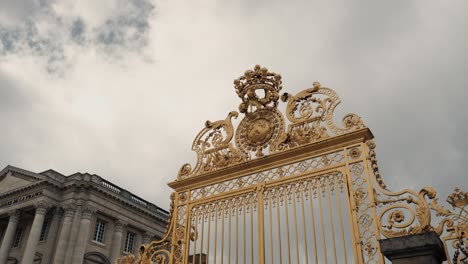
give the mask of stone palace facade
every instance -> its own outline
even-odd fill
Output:
[[[85,173],[76,173],[69,176],[65,176],[53,170],[37,173],[14,167],[8,165],[0,174],[0,264],[80,264],[84,263],[103,264],[113,263],[120,256],[129,253],[137,253],[139,245],[148,243],[163,236],[168,220],[168,212],[111,183],[96,175]]]

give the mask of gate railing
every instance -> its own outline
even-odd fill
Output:
[[[226,119],[213,122],[207,121],[203,130],[196,136],[192,148],[197,154],[197,161],[193,169],[188,163],[182,166],[175,181],[168,184],[176,191],[171,195],[170,222],[164,238],[141,247],[137,256],[127,255],[116,263],[348,263],[384,263],[378,241],[382,239],[433,231],[440,235],[451,263],[467,263],[468,224],[467,215],[468,194],[457,189],[446,201],[453,206],[452,211],[439,204],[434,189],[427,187],[418,192],[407,190],[392,193],[388,190],[379,173],[372,134],[356,114],[345,114],[341,126],[336,124],[333,113],[340,100],[334,91],[317,83],[294,96],[286,93],[280,96],[281,76],[257,65],[234,82],[236,92],[242,101],[238,111],[244,115],[235,129],[231,119],[240,117],[237,111],[230,112]],[[277,108],[279,98],[287,104],[285,113],[288,123]]]

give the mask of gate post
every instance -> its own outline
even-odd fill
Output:
[[[434,232],[427,232],[418,234],[399,237],[386,239],[383,239],[379,241],[382,254],[394,264],[437,264],[441,263],[447,259],[445,253],[443,244],[438,235]]]

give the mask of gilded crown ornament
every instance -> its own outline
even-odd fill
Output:
[[[256,65],[253,70],[249,70],[245,71],[244,75],[234,80],[235,89],[238,95],[242,99],[242,103],[238,106],[241,113],[246,113],[253,110],[252,108],[260,109],[268,107],[276,107],[279,97],[279,92],[282,88],[281,83],[282,85],[281,75],[275,73],[269,72],[267,68]],[[264,93],[263,97],[256,92],[261,89]]]

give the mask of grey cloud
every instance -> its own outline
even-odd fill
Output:
[[[338,109],[340,114],[354,112],[360,115],[376,136],[377,152],[383,178],[393,191],[408,187],[418,189],[428,184],[438,188],[442,199],[456,184],[467,191],[468,147],[465,138],[468,133],[466,75],[468,58],[465,13],[467,3],[389,2],[362,1],[339,5],[330,3],[257,1],[253,3],[206,2],[204,6],[195,2],[162,1],[155,4],[148,1],[131,1],[97,26],[86,20],[84,14],[75,14],[71,17],[59,17],[44,6],[34,14],[34,19],[15,30],[0,25],[0,69],[9,69],[0,76],[3,107],[17,114],[0,114],[1,122],[10,124],[4,131],[0,159],[0,165],[7,163],[33,170],[42,171],[50,167],[66,174],[84,170],[98,174],[148,199],[167,207],[170,189],[164,184],[174,179],[180,164],[195,161],[195,155],[190,150],[192,140],[203,126],[204,121],[224,119],[227,112],[237,109],[239,101],[232,87],[232,80],[257,63],[283,75],[285,92],[296,93],[317,81],[336,90],[343,102]],[[43,72],[43,65],[31,66],[27,60],[44,56],[54,70],[65,68],[70,74],[57,77]],[[56,34],[44,34],[37,25],[45,21],[51,21]],[[156,62],[150,64],[138,57],[139,53],[150,54]],[[81,60],[81,53],[97,53],[87,61]],[[26,85],[20,81],[36,77]],[[19,134],[28,140],[17,140]],[[93,98],[105,98],[94,103]]]
[[[138,54],[140,49],[147,44],[147,36],[149,27],[148,20],[151,16],[154,8],[153,4],[145,0],[136,0],[128,2],[122,1],[123,7],[122,11],[105,19],[106,23],[91,28],[82,17],[71,18],[63,16],[52,8],[54,1],[46,1],[26,3],[14,3],[10,1],[0,3],[0,9],[7,10],[20,10],[17,15],[18,20],[13,28],[9,23],[0,20],[0,55],[6,55],[21,52],[31,53],[31,55],[43,58],[46,63],[48,72],[63,72],[70,64],[70,59],[63,49],[72,45],[92,47],[98,50],[100,54],[110,57],[119,58],[122,51]],[[38,24],[45,21],[50,28],[44,31],[44,24]]]
[[[82,43],[84,40],[84,36],[86,28],[84,23],[82,19],[80,18],[78,18],[72,23],[70,33],[73,40],[79,43]]]

